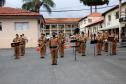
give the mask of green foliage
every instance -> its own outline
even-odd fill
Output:
[[[78,28],[77,27],[74,31],[74,34],[79,34],[80,33],[80,29]]]
[[[4,6],[5,2],[5,0],[0,0],[0,7]]]
[[[22,0],[25,2],[22,6],[22,8],[28,10],[36,12],[39,12],[41,6],[43,6],[50,14],[51,12],[51,8],[55,6],[55,2],[54,4],[53,0]]]
[[[109,0],[80,0],[80,2],[81,2],[85,5],[91,6],[102,5],[110,3],[109,2]]]

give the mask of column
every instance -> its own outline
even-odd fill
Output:
[[[71,23],[71,36],[73,34],[73,30],[72,25]]]
[[[45,25],[43,25],[43,32],[45,35]]]
[[[50,31],[50,35],[52,35],[52,25],[50,23],[49,27]]]
[[[65,23],[64,26],[64,35],[66,33],[65,30]]]
[[[57,23],[57,35],[58,33],[58,27],[59,27]]]

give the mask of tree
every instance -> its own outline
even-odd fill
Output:
[[[54,4],[53,0],[22,0],[25,2],[22,6],[23,9],[29,10],[34,12],[38,12],[39,14],[40,10],[40,7],[43,6],[50,14],[51,12],[51,7],[54,7],[55,6],[55,2]]]
[[[84,5],[93,6],[102,5],[110,3],[109,2],[109,0],[80,0],[80,3],[81,1]]]
[[[0,7],[4,6],[5,2],[5,0],[0,0]]]
[[[80,32],[80,29],[78,28],[77,27],[74,31],[74,35],[77,34],[81,33]]]
[[[90,11],[91,9],[91,14],[92,12],[92,6],[95,6],[95,12],[97,12],[97,6],[100,5],[108,4],[109,2],[109,0],[81,0],[79,1],[85,5],[90,6],[91,7]]]

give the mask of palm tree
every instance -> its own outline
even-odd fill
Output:
[[[50,14],[51,12],[51,7],[54,7],[55,6],[55,2],[54,4],[53,0],[22,0],[25,2],[22,6],[23,9],[29,10],[34,12],[38,12],[39,14],[40,10],[40,7],[43,6]]]
[[[5,0],[0,0],[0,7],[4,6],[5,2]]]

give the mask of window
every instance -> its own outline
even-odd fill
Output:
[[[46,25],[46,29],[49,29],[51,27],[48,25]]]
[[[2,31],[2,23],[0,21],[0,31]]]
[[[104,25],[100,24],[100,28],[104,27],[102,26]]]
[[[86,24],[86,20],[83,20],[83,23]]]
[[[56,25],[52,25],[52,28],[56,28]]]
[[[119,17],[119,12],[118,10],[115,14],[115,18],[118,19]]]
[[[108,21],[111,21],[111,15],[108,15]]]
[[[88,19],[88,22],[91,23],[92,21],[92,19]]]
[[[15,25],[15,30],[28,30],[29,29],[29,25],[28,22],[16,22]]]

